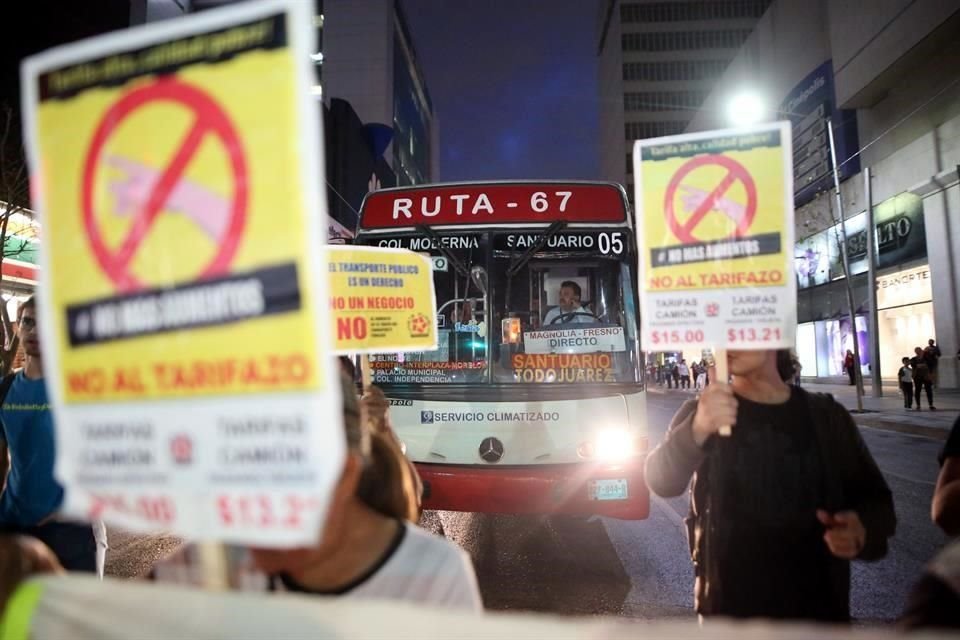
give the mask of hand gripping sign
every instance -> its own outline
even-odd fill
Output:
[[[331,376],[326,271],[323,254],[312,247],[324,228],[325,194],[312,177],[323,174],[317,106],[308,94],[313,37],[309,2],[272,0],[225,9],[85,41],[41,54],[24,62],[23,76],[26,135],[37,204],[45,229],[40,313],[42,338],[57,429],[57,474],[68,490],[64,512],[143,530],[161,528],[191,537],[279,546],[310,543],[318,536],[330,488],[339,474],[343,455],[339,386]]]
[[[639,141],[634,146],[641,312],[641,336],[648,351],[674,351],[710,347],[717,379],[728,380],[726,349],[774,349],[794,346],[796,326],[796,282],[791,271],[794,240],[794,218],[792,194],[792,158],[790,124],[785,122],[735,130],[715,131]],[[724,427],[720,435],[730,435],[730,427]]]

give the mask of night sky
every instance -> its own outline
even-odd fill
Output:
[[[597,0],[402,0],[419,60],[440,124],[440,179],[444,181],[521,178],[586,179],[598,178],[598,94],[596,42]],[[3,3],[2,21],[19,27],[0,40],[4,63],[0,65],[0,102],[18,104],[18,58],[53,44],[120,27],[129,10],[128,0],[97,0],[80,13],[74,0],[33,0],[28,3]]]
[[[597,0],[403,0],[415,47],[440,124],[440,181],[521,178],[592,179],[599,177],[598,92],[596,41]]]

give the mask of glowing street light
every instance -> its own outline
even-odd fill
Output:
[[[727,105],[727,115],[730,122],[737,126],[743,126],[757,123],[763,120],[765,113],[765,105],[763,100],[757,93],[750,91],[744,91],[733,95]]]

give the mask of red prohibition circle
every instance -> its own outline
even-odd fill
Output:
[[[239,135],[223,109],[202,90],[170,77],[163,77],[148,85],[131,91],[111,106],[100,121],[85,159],[82,184],[82,212],[84,226],[94,255],[106,275],[124,292],[140,289],[142,285],[130,271],[129,265],[141,243],[206,135],[215,135],[226,151],[233,176],[234,188],[229,222],[215,255],[198,276],[200,280],[226,273],[237,250],[246,220],[249,195],[248,169]],[[120,124],[135,111],[153,102],[171,102],[180,104],[192,112],[196,118],[169,165],[163,170],[145,205],[145,210],[136,215],[130,230],[119,249],[112,250],[105,244],[96,220],[94,204],[94,187],[103,147]]]
[[[692,234],[695,228],[713,208],[716,200],[721,197],[738,181],[742,183],[746,191],[747,199],[744,216],[740,219],[735,230],[727,237],[740,237],[746,234],[755,218],[757,207],[757,197],[756,186],[752,177],[743,165],[729,157],[721,155],[704,155],[693,158],[680,167],[670,181],[666,190],[664,208],[667,223],[670,229],[679,240],[686,243],[703,242]],[[699,206],[685,223],[681,224],[677,218],[674,206],[676,194],[682,180],[695,169],[711,165],[716,165],[726,168],[728,173]]]

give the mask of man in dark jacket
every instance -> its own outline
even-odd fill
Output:
[[[728,358],[732,384],[717,380],[695,401],[686,402],[677,413],[663,442],[648,456],[645,478],[651,490],[662,497],[680,496],[693,481],[688,530],[695,572],[696,610],[703,616],[757,617],[838,622],[849,621],[850,559],[875,560],[884,556],[896,524],[892,495],[848,412],[828,396],[808,393],[783,381],[790,374],[789,351],[729,351]],[[723,438],[718,432],[725,426],[732,426],[732,435]]]

